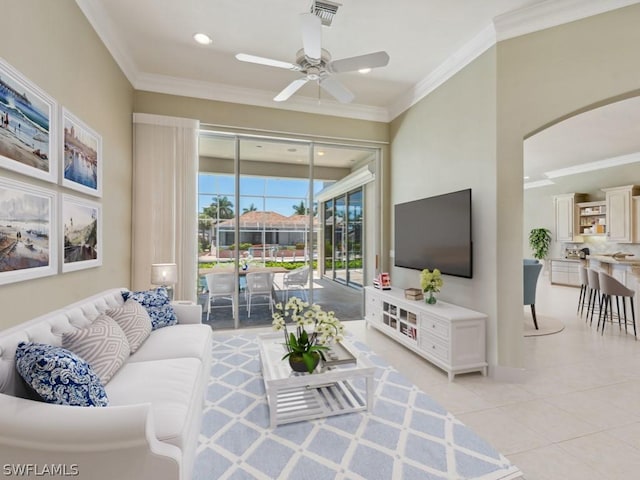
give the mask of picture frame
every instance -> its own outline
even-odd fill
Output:
[[[0,57],[0,167],[54,183],[58,182],[58,151],[57,147],[58,137],[58,110],[56,101]]]
[[[63,194],[60,201],[61,249],[62,253],[61,258],[62,269],[63,273],[101,266],[102,262],[102,208],[99,203],[71,195]]]
[[[102,197],[102,137],[84,122],[64,107],[62,113],[61,137],[60,142],[62,147],[61,162],[61,184],[66,187],[89,195]]]
[[[0,284],[6,284],[58,274],[57,195],[55,191],[0,177]]]

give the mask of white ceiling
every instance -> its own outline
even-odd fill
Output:
[[[234,58],[240,52],[292,62],[301,46],[299,15],[309,11],[312,0],[75,0],[135,88],[142,90],[387,122],[409,107],[498,41],[640,2],[633,0],[343,0],[331,27],[323,27],[323,46],[337,59],[383,50],[387,51],[391,59],[387,67],[375,69],[370,74],[349,73],[339,74],[339,80],[356,94],[350,105],[339,104],[322,92],[319,100],[317,85],[308,84],[286,102],[278,103],[271,99],[300,73],[241,62]],[[525,142],[525,174],[533,181],[544,177],[546,171],[589,161],[640,151],[640,109],[637,101],[601,110],[563,122]],[[213,44],[206,46],[198,45],[191,38],[198,31],[212,36]],[[204,154],[224,156],[223,150]]]
[[[375,69],[370,74],[349,73],[339,74],[339,80],[355,93],[355,100],[348,106],[339,104],[323,93],[318,102],[318,87],[310,82],[287,102],[277,103],[271,99],[300,73],[240,62],[234,56],[240,52],[292,62],[301,46],[299,15],[309,11],[313,0],[75,0],[136,89],[367,119],[389,121],[500,39],[508,38],[627,5],[638,0],[454,0],[343,0],[331,27],[323,27],[323,46],[337,59],[383,50],[392,58],[386,67]],[[197,45],[191,37],[198,31],[212,36],[213,43],[207,46]]]
[[[600,107],[569,118],[550,127],[525,140],[524,145],[524,170],[525,182],[535,182],[554,177],[554,171],[567,168],[567,172],[592,171],[601,168],[612,168],[617,164],[621,164],[640,161],[640,97],[635,97]]]
[[[271,163],[300,164],[309,165],[309,147],[307,143],[299,142],[290,142],[261,139],[243,139],[239,143],[240,160],[261,161]],[[317,145],[314,149],[314,165],[323,167],[352,168],[375,157],[375,151],[371,149],[344,147],[336,147]],[[202,133],[199,138],[199,156],[229,160],[233,160],[235,156],[235,139],[213,134]]]

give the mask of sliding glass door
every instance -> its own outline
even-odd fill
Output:
[[[328,200],[323,203],[324,219],[325,252],[324,275],[337,281],[352,286],[364,286],[363,277],[364,273],[363,264],[363,191],[361,187],[355,190]]]
[[[306,141],[285,140],[255,136],[202,132],[200,143],[199,213],[199,300],[205,312],[205,320],[214,328],[236,328],[246,326],[271,324],[272,307],[293,295],[321,304],[327,310],[334,310],[340,319],[361,318],[361,292],[346,287],[363,286],[364,264],[364,240],[363,231],[365,204],[362,188],[351,188],[327,200],[328,192],[337,185],[353,182],[356,168],[360,170],[371,164],[372,150],[321,145]],[[269,288],[257,292],[250,281],[264,272]],[[223,287],[223,281],[232,283]]]

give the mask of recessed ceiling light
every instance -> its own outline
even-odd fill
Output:
[[[197,33],[193,35],[194,40],[198,43],[204,45],[208,45],[212,43],[212,39],[206,34],[202,33]]]
[[[325,154],[325,152],[323,151],[319,151],[317,152],[318,156],[324,156]]]
[[[370,72],[371,72],[372,69],[370,68],[362,68],[364,69],[359,69],[358,72],[362,74],[366,74]]]
[[[531,177],[528,176],[524,176],[524,179],[527,180]]]

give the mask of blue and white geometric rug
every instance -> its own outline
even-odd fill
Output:
[[[363,343],[351,338],[352,344],[376,365],[376,385],[375,402],[372,410],[283,425],[273,429],[269,427],[269,416],[255,334],[215,334],[213,344],[213,362],[193,476],[193,480],[272,480],[276,479],[309,480],[397,480],[510,479],[521,478],[521,472],[490,445],[404,377]],[[364,381],[355,388],[364,392]]]

